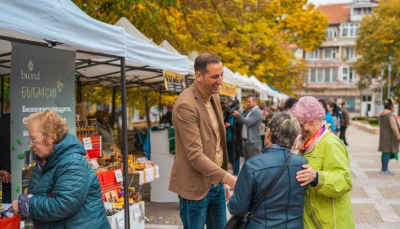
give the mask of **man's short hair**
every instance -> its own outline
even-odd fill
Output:
[[[254,95],[250,95],[246,98],[249,99],[247,98],[252,98],[253,100],[253,101],[257,102],[258,100],[256,96]]]
[[[195,72],[198,71],[203,75],[204,75],[208,72],[207,65],[210,64],[216,64],[221,62],[220,58],[216,55],[211,53],[202,53],[195,59],[194,68]]]

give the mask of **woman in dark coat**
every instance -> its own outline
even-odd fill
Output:
[[[35,228],[45,229],[72,228],[97,228],[105,229],[110,228],[107,218],[101,192],[100,184],[97,176],[87,161],[84,157],[86,153],[82,143],[74,136],[68,133],[68,128],[66,122],[52,110],[33,114],[24,120],[29,132],[29,146],[38,158],[29,181],[28,190],[27,194],[20,195],[18,200],[16,200],[12,203],[12,207],[15,213],[32,219]]]
[[[381,174],[386,175],[394,175],[388,168],[389,160],[394,158],[398,161],[399,144],[400,140],[399,125],[397,121],[396,117],[394,113],[394,103],[389,99],[384,102],[384,109],[380,115],[379,118],[380,134],[378,151],[382,152],[381,161],[382,159],[382,165]]]
[[[246,161],[240,173],[234,190],[234,194],[230,199],[227,207],[232,215],[241,216],[245,216],[257,202],[267,188],[272,182],[280,171],[289,156],[291,147],[300,131],[300,125],[294,116],[287,112],[281,112],[275,114],[271,120],[266,133],[265,147],[261,155],[253,157]],[[308,163],[304,157],[297,155],[293,155],[292,160],[280,179],[252,216],[246,228],[252,228],[256,229],[267,228],[303,228],[303,216],[304,198],[306,191],[306,187],[301,187],[296,178],[296,173],[302,170],[302,165]]]

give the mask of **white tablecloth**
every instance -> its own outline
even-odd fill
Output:
[[[130,228],[133,229],[144,229],[145,227],[145,221],[144,217],[145,213],[145,205],[144,201],[141,202],[136,204],[130,205]],[[111,227],[111,229],[121,229],[125,228],[123,223],[118,224],[118,219],[122,220],[120,222],[124,219],[124,210],[123,210],[112,216],[107,217]],[[139,208],[140,210],[140,215],[139,217],[135,217],[134,212],[135,208]]]

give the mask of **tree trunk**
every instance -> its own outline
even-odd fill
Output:
[[[148,101],[149,99],[147,95],[145,97],[145,111],[147,126],[148,130],[151,126],[150,114],[149,107],[149,101]]]

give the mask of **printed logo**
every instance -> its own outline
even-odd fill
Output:
[[[34,66],[32,61],[30,60],[28,65],[28,69],[31,71],[33,71],[34,70]]]

